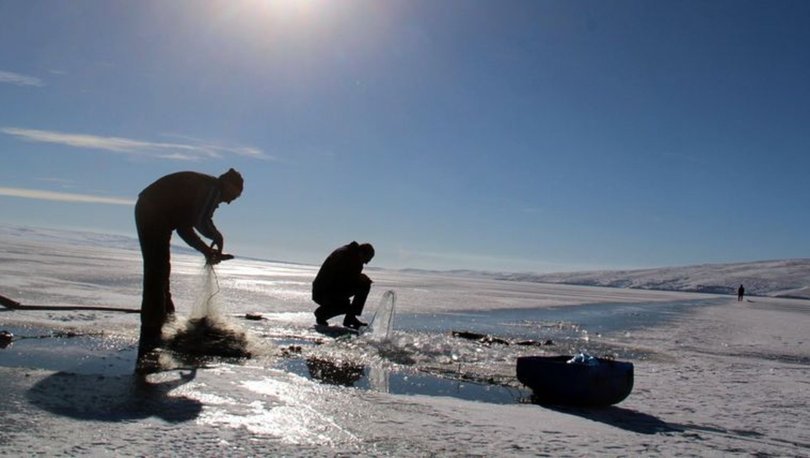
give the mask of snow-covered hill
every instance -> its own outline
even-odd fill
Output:
[[[509,274],[501,273],[488,275],[494,278],[508,280],[631,288],[697,292],[727,294],[736,294],[737,287],[741,284],[745,286],[746,294],[761,296],[790,297],[810,299],[810,259],[779,260],[724,264],[708,264],[692,266],[629,270],[575,272],[548,274],[515,273]]]

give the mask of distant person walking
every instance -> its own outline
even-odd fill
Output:
[[[745,290],[744,286],[741,284],[737,290],[738,301],[743,301]]]
[[[373,246],[368,243],[359,244],[354,241],[334,250],[323,263],[312,285],[312,298],[319,306],[314,312],[317,325],[328,325],[328,320],[334,316],[345,314],[343,325],[355,329],[367,324],[357,319],[362,313],[372,282],[368,276],[362,273],[363,267],[374,257],[375,253]]]
[[[141,309],[141,326],[139,346],[139,359],[160,344],[161,330],[167,319],[175,310],[170,291],[170,240],[174,230],[189,245],[203,254],[208,264],[216,264],[233,256],[223,254],[224,238],[212,221],[213,213],[221,202],[229,203],[241,195],[243,188],[243,177],[232,168],[221,176],[217,177],[189,171],[175,173],[163,177],[148,186],[140,193],[135,208],[135,218],[143,259],[143,295]],[[210,247],[196,234],[195,230],[212,241]]]

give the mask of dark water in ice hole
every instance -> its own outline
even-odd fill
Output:
[[[394,329],[411,331],[444,332],[451,330],[462,330],[515,339],[536,339],[544,338],[555,329],[569,330],[562,335],[584,330],[591,334],[610,334],[622,332],[631,332],[638,329],[662,325],[686,313],[693,308],[708,306],[725,302],[726,298],[644,304],[606,303],[567,306],[539,309],[507,309],[491,311],[473,311],[436,314],[402,314],[395,317]]]
[[[549,340],[561,345],[544,349],[561,350],[574,347],[586,331],[589,335],[625,333],[648,327],[659,326],[684,314],[694,307],[710,306],[724,301],[715,299],[648,304],[607,303],[539,309],[508,309],[492,311],[475,311],[434,314],[403,314],[395,316],[394,329],[398,332],[417,332],[446,334],[452,331],[462,331],[493,336],[512,343],[530,341],[542,342]],[[285,362],[282,367],[294,373],[329,384],[347,386],[362,389],[377,389],[375,379],[385,378],[385,391],[395,394],[445,396],[492,403],[507,404],[518,402],[527,402],[531,394],[530,390],[419,373],[393,372],[374,374],[378,369],[344,363],[336,364],[325,361],[293,359]],[[619,349],[618,358],[625,358],[633,355],[623,354]]]
[[[686,313],[692,308],[709,306],[723,301],[716,299],[650,304],[594,304],[542,309],[514,309],[491,311],[476,311],[435,314],[402,314],[395,317],[394,326],[395,332],[445,333],[463,331],[491,335],[513,342],[523,340],[543,341],[548,339],[559,342],[581,337],[584,329],[591,335],[625,333],[638,329],[661,325]],[[137,347],[132,342],[112,339],[103,339],[98,335],[70,335],[43,328],[29,327],[15,327],[0,325],[0,330],[10,330],[16,337],[12,344],[0,349],[0,366],[43,369],[87,374],[114,375],[132,373]],[[421,373],[390,371],[357,365],[291,357],[284,360],[278,367],[322,383],[359,389],[382,389],[392,394],[442,396],[492,403],[507,404],[526,401],[531,394],[529,390]],[[278,344],[287,345],[296,341],[287,339]]]

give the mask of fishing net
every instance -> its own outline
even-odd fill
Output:
[[[383,294],[376,312],[369,325],[368,333],[373,339],[380,340],[389,340],[393,327],[393,322],[395,314],[396,293],[392,290],[388,290]]]
[[[217,295],[219,291],[218,281],[213,266],[206,265],[201,276],[202,283],[200,289],[201,293],[193,308],[189,319],[183,323],[177,323],[173,333],[167,340],[167,347],[182,354],[196,356],[237,357],[250,357],[249,342],[246,333],[228,322],[219,312],[219,306]]]

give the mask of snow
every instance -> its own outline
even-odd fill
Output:
[[[522,456],[749,455],[810,456],[808,376],[810,372],[810,301],[775,297],[751,297],[740,303],[731,295],[542,283],[536,277],[502,279],[376,269],[369,273],[375,281],[364,316],[372,316],[385,291],[394,289],[398,300],[391,339],[328,339],[313,331],[309,287],[317,267],[237,258],[217,266],[215,278],[207,277],[200,257],[179,249],[173,255],[173,294],[181,320],[190,317],[210,285],[218,312],[252,337],[254,357],[246,360],[186,360],[166,355],[167,370],[141,378],[133,373],[139,315],[90,311],[0,311],[0,329],[13,330],[19,339],[0,351],[0,451],[10,455],[332,456],[341,454],[413,456],[446,455]],[[72,304],[138,308],[140,301],[141,262],[136,243],[124,237],[0,226],[0,293],[24,304]],[[574,409],[532,405],[514,375],[514,360],[519,355],[569,353],[580,349],[612,354],[635,363],[635,389],[622,404],[603,409]],[[575,279],[596,284],[659,285],[690,289],[702,275],[704,285],[735,285],[741,282],[772,296],[808,287],[802,260],[764,263],[719,270],[716,265],[632,273],[591,273]],[[456,328],[492,333],[513,345],[484,344],[450,336]],[[553,346],[518,346],[513,343],[526,338],[555,340]],[[333,379],[313,377],[311,365],[335,371]],[[248,312],[262,313],[263,321],[241,319]]]
[[[758,296],[787,297],[810,299],[810,259],[791,259],[725,264],[709,264],[694,266],[615,271],[574,272],[542,275],[526,274],[507,274],[493,275],[493,278],[509,280],[630,288],[727,294],[735,294],[738,286],[743,283],[747,294]]]

